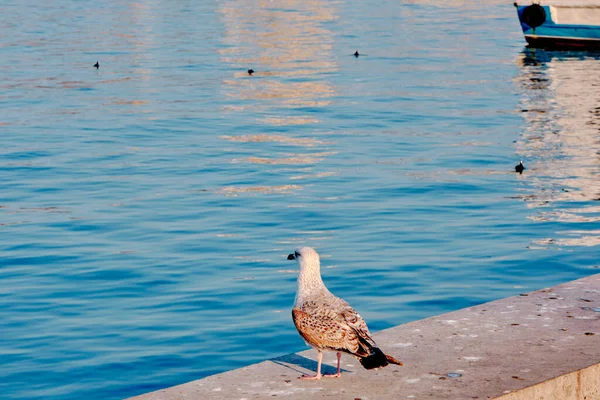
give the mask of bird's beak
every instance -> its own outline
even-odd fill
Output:
[[[294,254],[289,254],[287,258],[287,260],[294,260],[295,258]]]

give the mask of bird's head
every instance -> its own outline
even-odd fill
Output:
[[[319,256],[317,252],[313,248],[309,247],[298,247],[293,254],[289,254],[287,258],[289,260],[296,260],[301,270],[308,268],[311,269],[315,268],[319,269],[320,265]]]

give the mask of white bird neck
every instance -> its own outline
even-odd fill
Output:
[[[318,262],[317,264],[301,265],[300,271],[297,282],[297,289],[295,302],[295,306],[300,307],[307,298],[317,293],[329,293],[322,280],[320,272],[320,266]]]

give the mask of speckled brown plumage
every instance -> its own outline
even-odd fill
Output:
[[[347,353],[357,358],[366,369],[373,369],[386,366],[390,363],[402,365],[400,361],[383,353],[372,338],[365,322],[359,314],[344,300],[332,294],[324,285],[320,276],[320,264],[318,255],[314,249],[307,247],[301,247],[287,258],[297,260],[300,267],[300,274],[298,280],[298,289],[294,306],[292,310],[293,321],[299,333],[307,344],[317,349],[319,358],[317,374],[313,376],[305,376],[304,379],[321,379],[320,368],[322,356],[322,351],[334,351],[338,353],[338,371],[335,377],[340,376],[340,352]]]

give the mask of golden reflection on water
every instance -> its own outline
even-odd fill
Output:
[[[243,6],[237,1],[230,0],[221,3],[220,11],[225,27],[225,36],[222,43],[230,47],[220,50],[222,61],[241,69],[234,74],[234,79],[223,80],[223,85],[228,95],[240,100],[259,100],[264,101],[259,106],[266,108],[277,107],[323,107],[329,104],[328,98],[336,94],[333,85],[325,80],[318,79],[317,75],[337,71],[337,66],[331,56],[333,44],[332,34],[323,24],[337,18],[332,3],[317,0],[300,2],[290,0],[274,2],[266,1],[247,1]],[[318,121],[313,117],[293,116],[284,114],[273,118],[265,119],[264,123],[278,125],[314,123]],[[251,67],[256,72],[251,76],[245,71]],[[305,81],[293,80],[288,78],[306,79]]]
[[[319,178],[333,176],[337,175],[337,173],[335,172],[323,172],[319,173],[309,174],[294,176],[289,179],[294,180],[298,180],[315,178]]]
[[[109,103],[106,104],[121,105],[142,105],[149,104],[149,102],[145,100],[114,100]]]
[[[289,116],[284,117],[266,117],[262,120],[266,123],[275,126],[296,125],[311,124],[319,122],[319,120],[315,118],[305,117]]]
[[[315,164],[321,162],[326,155],[336,154],[336,152],[319,152],[321,153],[301,154],[294,154],[290,157],[269,158],[252,156],[244,159],[233,159],[231,163],[246,162],[257,164],[287,165],[296,165]],[[326,177],[330,175],[322,175]]]
[[[224,114],[250,112],[256,115],[258,124],[265,126],[265,130],[280,126],[281,133],[232,136],[221,136],[222,139],[243,145],[247,143],[276,142],[285,145],[309,147],[322,147],[320,152],[301,154],[277,151],[265,154],[265,147],[260,147],[261,154],[254,153],[249,157],[233,159],[232,163],[244,162],[280,168],[287,165],[299,172],[287,179],[321,179],[335,174],[330,172],[301,172],[297,166],[314,166],[333,152],[322,151],[331,143],[312,137],[297,137],[300,128],[316,126],[320,123],[316,110],[329,106],[332,98],[336,94],[334,86],[326,79],[328,73],[337,71],[338,67],[332,54],[333,36],[326,23],[337,19],[334,3],[317,0],[302,1],[284,0],[275,2],[262,0],[242,1],[226,0],[220,3],[219,11],[224,27],[223,48],[219,50],[221,61],[237,70],[221,82],[223,93],[233,101],[221,107]],[[283,193],[299,189],[299,186],[283,183],[279,186],[254,188],[239,186],[222,188],[219,193],[230,196],[236,196],[242,193]],[[251,68],[255,71],[251,76],[247,71]],[[293,131],[285,127],[300,127]]]
[[[227,196],[231,196],[235,197],[243,193],[260,193],[265,194],[284,193],[288,193],[301,188],[301,186],[297,185],[282,185],[280,186],[268,186],[248,187],[232,186],[224,187],[216,191],[217,193],[222,194]]]
[[[259,134],[257,135],[250,135],[228,136],[221,136],[220,138],[234,142],[250,143],[263,142],[275,142],[294,145],[312,147],[312,146],[326,144],[327,142],[313,138],[297,138],[289,137],[281,135],[275,135]]]
[[[244,160],[251,163],[260,164],[311,164],[316,163],[322,160],[322,158],[317,158],[309,155],[307,156],[301,156],[282,158],[274,158],[250,157]]]
[[[600,200],[600,63],[598,59],[582,53],[558,53],[530,50],[525,50],[520,57],[521,72],[518,82],[522,95],[522,112],[526,127],[521,140],[517,141],[517,152],[521,154],[528,169],[518,178],[525,180],[528,186],[521,198],[527,201],[527,206],[538,212],[528,218],[536,222],[591,223],[600,222],[600,207],[591,204],[575,208],[569,207],[572,202],[582,203]],[[595,246],[600,244],[600,237],[598,230],[556,232],[567,238],[547,238],[539,240],[534,244],[546,246]],[[559,202],[568,203],[558,207]]]

